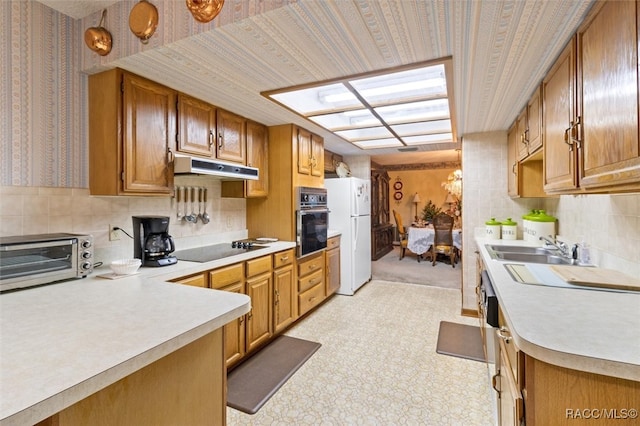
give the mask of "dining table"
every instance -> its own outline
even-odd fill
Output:
[[[410,251],[419,255],[426,253],[434,242],[435,231],[432,225],[428,225],[425,227],[420,227],[412,226],[408,228],[408,236],[407,247]],[[462,230],[454,228],[452,231],[453,243],[456,248],[462,251]]]

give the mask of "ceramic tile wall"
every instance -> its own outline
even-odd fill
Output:
[[[485,221],[492,217],[500,221],[510,217],[518,223],[518,236],[522,238],[522,215],[533,209],[546,209],[548,213],[558,218],[558,232],[560,237],[579,242],[583,236],[592,247],[592,258],[598,266],[621,270],[640,279],[640,194],[596,195],[565,195],[551,199],[541,198],[511,199],[507,194],[507,132],[488,132],[467,135],[463,139],[462,159],[463,169],[463,243],[465,249],[463,253],[463,309],[475,309],[475,296],[476,274],[474,229],[483,228]]]
[[[0,236],[61,232],[86,233],[93,235],[96,261],[109,262],[117,258],[133,257],[133,244],[131,239],[120,232],[120,241],[108,241],[108,225],[114,225],[122,228],[132,236],[132,215],[162,215],[170,217],[169,232],[174,238],[177,249],[188,248],[209,243],[224,242],[246,237],[246,200],[240,199],[220,198],[220,181],[209,178],[196,176],[190,177],[181,176],[176,178],[175,185],[206,187],[208,191],[207,211],[212,218],[207,225],[201,223],[191,224],[184,221],[177,221],[175,199],[166,197],[113,197],[91,196],[88,189],[78,188],[17,187],[9,186],[0,186]]]

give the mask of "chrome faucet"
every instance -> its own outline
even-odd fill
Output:
[[[560,252],[562,256],[569,258],[571,258],[567,244],[554,238],[552,241],[550,238],[548,238],[552,236],[546,237],[541,235],[539,239],[545,241],[547,244],[552,246],[556,248]]]

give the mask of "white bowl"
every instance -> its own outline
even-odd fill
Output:
[[[122,259],[111,262],[110,267],[113,272],[118,275],[127,275],[135,273],[141,265],[141,259]]]

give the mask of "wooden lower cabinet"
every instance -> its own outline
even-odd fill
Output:
[[[340,276],[340,236],[336,236],[328,239],[325,257],[325,283],[326,287],[325,292],[325,296],[327,297],[335,293],[339,289],[341,281]]]
[[[235,366],[248,355],[262,347],[276,335],[281,333],[289,327],[300,317],[316,307],[337,290],[340,284],[340,236],[329,239],[327,252],[324,251],[296,260],[294,248],[200,273],[178,278],[171,282],[202,287],[248,295],[251,299],[251,310],[246,314],[232,321],[224,326],[224,353],[227,368]]]
[[[223,330],[220,328],[122,379],[67,408],[42,422],[38,425],[74,426],[87,425],[99,426],[124,425],[226,425],[226,372],[223,349]]]
[[[284,330],[297,319],[297,285],[294,270],[295,250],[291,249],[273,255],[273,310],[273,329],[274,333],[278,333]]]
[[[273,303],[273,292],[271,262],[271,256],[266,256],[260,260],[268,260],[268,269],[257,275],[247,277],[246,286],[247,295],[251,298],[252,307],[251,311],[247,314],[246,327],[246,349],[249,353],[270,339],[273,333],[272,309]],[[247,263],[247,270],[250,270],[250,260]]]
[[[629,410],[636,409],[640,398],[640,382],[622,379],[553,365],[539,360],[519,350],[512,338],[501,311],[499,311],[500,328],[496,330],[499,346],[496,375],[492,379],[494,389],[498,392],[498,409],[499,425],[555,426],[629,424],[637,424],[638,419],[631,416]]]
[[[208,279],[207,274],[201,273],[195,275],[186,277],[182,277],[178,279],[171,281],[173,282],[181,284],[205,288],[208,287]]]
[[[324,270],[325,266],[325,251],[308,256],[300,260],[298,264],[298,311],[300,316],[302,316],[320,303],[325,299],[325,274]]]

